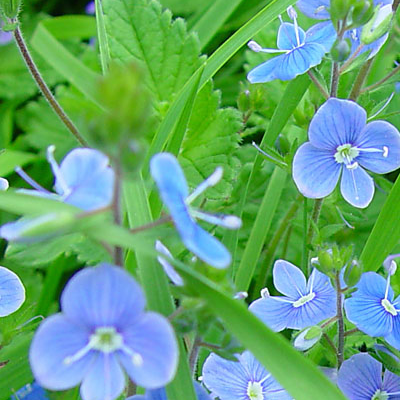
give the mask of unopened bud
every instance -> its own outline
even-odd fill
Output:
[[[331,0],[330,3],[329,12],[332,20],[335,21],[341,20],[345,19],[345,18],[349,12],[350,8],[351,5],[349,0]]]
[[[370,44],[382,37],[382,36],[388,32],[391,26],[393,14],[392,9],[390,4],[383,7],[376,7],[374,15],[368,23],[363,27],[361,35],[361,42],[364,44]]]
[[[354,261],[348,264],[345,269],[344,273],[344,277],[343,277],[345,282],[348,287],[352,287],[356,285],[360,279],[362,272],[362,268],[360,264],[355,259]]]
[[[305,351],[309,349],[317,343],[320,339],[322,335],[322,330],[320,326],[314,326],[307,328],[298,335],[295,339],[293,344],[295,348],[301,351]]]
[[[350,39],[337,39],[334,43],[331,49],[331,55],[333,60],[337,62],[341,62],[346,60],[349,56],[351,51]]]
[[[314,262],[315,267],[321,272],[327,274],[331,272],[334,267],[334,262],[332,256],[332,252],[329,250],[322,250],[318,252],[318,262]]]
[[[15,20],[18,16],[20,11],[21,5],[21,0],[0,0],[0,12],[5,19],[8,20]]]
[[[352,29],[353,28],[358,27],[363,25],[367,23],[372,17],[374,13],[374,5],[372,1],[368,0],[358,0],[354,2],[353,7],[349,22]]]

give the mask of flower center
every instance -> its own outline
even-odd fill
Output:
[[[263,392],[263,388],[260,382],[249,382],[248,385],[247,391],[247,395],[249,400],[264,400]]]
[[[304,296],[303,296],[292,304],[296,308],[300,307],[307,303],[315,298],[315,294],[314,292],[310,292],[310,293]]]
[[[114,327],[101,327],[96,329],[95,333],[90,336],[90,341],[92,349],[98,350],[106,353],[110,353],[115,351],[121,348],[123,344],[123,339],[121,335],[117,332]]]
[[[389,394],[385,391],[382,391],[378,389],[374,394],[371,399],[372,400],[387,400],[389,398]]]
[[[397,311],[394,306],[390,303],[390,301],[385,298],[383,299],[382,299],[381,303],[385,310],[389,313],[394,316],[397,316]]]
[[[351,145],[352,144],[345,144],[337,147],[335,155],[334,155],[336,162],[341,163],[345,163],[346,165],[350,165],[353,159],[359,155],[359,150]]]

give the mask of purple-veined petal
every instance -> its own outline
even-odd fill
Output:
[[[324,48],[325,52],[329,52],[332,46],[335,41],[337,36],[336,31],[333,25],[330,21],[325,21],[327,22],[322,22],[314,25],[307,30],[305,42],[308,43],[313,42],[311,43],[316,43],[320,45]]]
[[[333,98],[330,98],[320,107],[310,123],[309,132],[309,140],[317,148],[329,150],[335,152],[338,146],[346,144],[353,144],[358,138],[366,123],[367,115],[364,109],[353,101]]]
[[[364,208],[368,206],[372,200],[374,193],[374,185],[373,180],[363,168],[359,166],[354,168],[350,168],[344,167],[343,169],[340,187],[340,189],[344,199],[352,205],[359,208]]]
[[[0,266],[0,317],[4,317],[14,312],[19,309],[25,300],[25,289],[19,277],[15,273],[4,267]]]
[[[96,352],[91,351],[81,358],[72,363],[68,364],[64,362],[66,358],[74,355],[88,344],[89,340],[90,332],[81,325],[77,325],[60,313],[48,318],[41,324],[36,332],[31,345],[29,355],[30,363],[33,374],[40,385],[51,390],[65,390],[73,387],[80,383],[87,372],[96,356]]]
[[[305,38],[306,34],[305,34],[304,30],[298,27],[298,34],[299,44],[297,41],[295,26],[294,24],[285,22],[280,25],[278,32],[277,41],[277,45],[278,49],[283,50],[291,50],[299,46],[304,43]]]
[[[385,296],[386,282],[383,277],[374,272],[368,272],[363,274],[357,286],[357,291],[353,293],[351,297],[345,300],[344,306],[347,318],[362,331],[373,337],[386,336],[393,330],[393,316],[385,310],[381,303]],[[390,287],[388,294],[388,299],[391,303],[393,296],[393,292]]]
[[[119,351],[119,358],[131,379],[139,385],[149,389],[154,389],[165,385],[171,381],[174,376],[176,370],[178,357],[178,351],[177,344],[173,330],[167,319],[155,313],[149,312],[144,314],[143,313],[141,318],[121,332],[126,346],[141,357],[142,361],[140,365],[133,363],[132,358],[126,354],[126,352]]]
[[[115,354],[111,353],[107,354],[99,352],[91,365],[84,378],[80,390],[82,400],[112,400],[117,398],[122,392],[125,386],[125,377],[120,365]]]
[[[61,298],[61,306],[63,311],[69,318],[77,323],[81,323],[92,328],[106,326],[113,326],[119,329],[124,327],[129,324],[133,323],[141,317],[145,303],[144,295],[141,288],[131,275],[119,267],[104,263],[97,267],[86,268],[73,276],[68,283],[65,288]]]
[[[273,279],[275,288],[281,293],[290,298],[296,300],[303,296],[307,294],[306,287],[306,279],[303,273],[299,268],[287,261],[283,260],[277,260],[274,265],[273,272]]]
[[[344,361],[338,373],[338,385],[345,395],[351,400],[372,399],[376,391],[381,388],[381,384],[382,380],[381,376],[382,370],[382,364],[366,353],[359,353]]]
[[[293,178],[300,192],[305,196],[311,198],[323,198],[330,194],[334,189],[339,179],[340,173],[342,166],[335,161],[333,154],[329,151],[319,149],[315,147],[309,142],[302,144],[294,156],[293,165]]]
[[[392,395],[388,398],[391,400],[399,400],[400,398],[400,376],[397,375],[387,370],[386,370],[384,374],[382,389],[388,393],[396,393],[396,395]]]
[[[330,5],[330,0],[299,0],[296,4],[302,13],[311,18],[316,19],[325,20],[331,18],[328,10]]]
[[[381,174],[390,172],[400,167],[400,135],[398,130],[391,124],[385,121],[374,121],[366,125],[356,143],[355,146],[361,150],[356,159],[359,164],[373,172]],[[381,151],[379,152],[370,152],[369,149],[376,149]],[[361,151],[365,148],[367,151]]]
[[[400,316],[399,311],[400,313],[399,301],[399,297],[393,304],[398,312],[397,316],[393,317],[392,320],[392,330],[387,335],[383,335],[385,340],[392,346],[399,350],[400,350]]]
[[[263,83],[271,81],[277,79],[276,72],[282,62],[284,55],[280,55],[273,58],[261,64],[254,68],[248,73],[247,78],[250,83]]]

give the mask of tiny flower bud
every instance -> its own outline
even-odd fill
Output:
[[[391,26],[393,14],[392,9],[390,4],[381,8],[380,7],[376,7],[374,15],[368,23],[363,27],[361,35],[361,42],[364,44],[369,44],[375,41],[381,37],[388,32]]]
[[[332,252],[329,250],[322,250],[318,252],[318,263],[314,262],[315,267],[321,272],[326,274],[331,272],[334,267],[334,263],[332,255]]]
[[[244,291],[240,291],[242,292],[238,292],[234,295],[234,299],[243,300],[241,299],[246,299],[248,297],[248,293]]]
[[[363,271],[361,265],[355,259],[354,261],[348,264],[345,269],[344,273],[344,277],[343,277],[345,282],[348,287],[352,287],[356,285],[360,279]]]
[[[347,15],[350,9],[351,4],[349,0],[331,0],[329,10],[331,18],[333,21],[344,20]]]
[[[2,14],[5,18],[6,19],[14,20],[17,18],[20,11],[21,4],[21,0],[0,0],[0,14]]]
[[[243,113],[247,113],[251,108],[250,92],[247,90],[245,90],[240,93],[237,100],[238,109]]]
[[[309,349],[317,343],[320,339],[322,335],[322,331],[321,327],[317,326],[314,326],[307,328],[301,332],[296,337],[293,343],[294,347],[299,350],[301,351],[305,351]]]
[[[351,29],[365,24],[372,18],[374,11],[374,5],[372,1],[368,0],[359,0],[355,1],[353,0],[353,8],[350,19],[350,23]]]
[[[350,54],[351,50],[351,47],[349,39],[337,39],[333,45],[331,49],[331,55],[333,60],[337,62],[341,62],[347,59]]]

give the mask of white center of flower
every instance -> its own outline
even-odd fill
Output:
[[[382,306],[386,309],[385,310],[388,312],[392,315],[395,316],[397,316],[397,311],[394,306],[390,303],[390,301],[385,298],[381,301]]]
[[[248,385],[247,391],[247,395],[249,400],[264,400],[263,392],[263,388],[260,382],[249,382]]]
[[[95,333],[90,336],[90,341],[92,349],[98,350],[106,353],[110,353],[122,348],[123,344],[123,339],[121,335],[116,331],[114,327],[101,327],[96,329]]]
[[[303,296],[292,304],[296,308],[303,306],[303,305],[312,300],[315,298],[315,294],[314,292],[310,292],[310,293],[304,296]]]
[[[340,163],[351,164],[352,160],[359,155],[359,150],[351,145],[352,144],[345,144],[337,147],[335,155],[334,155],[336,162]]]
[[[382,391],[378,389],[374,394],[371,399],[372,400],[387,400],[389,398],[389,394],[387,392],[383,391]]]

